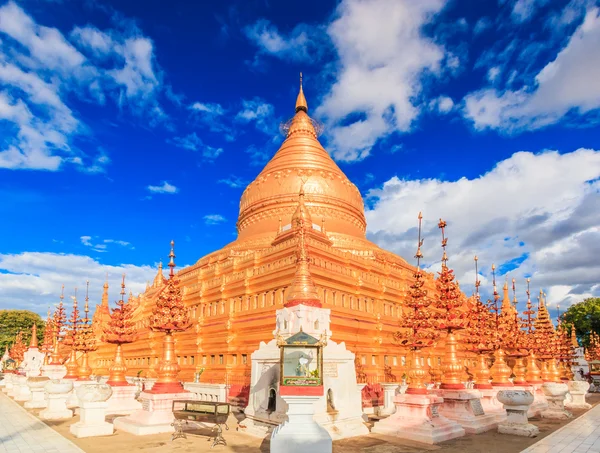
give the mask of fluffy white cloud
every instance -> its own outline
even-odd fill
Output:
[[[162,181],[162,184],[158,186],[149,185],[147,188],[151,193],[157,193],[174,194],[178,193],[179,189],[175,186],[171,184],[166,181]]]
[[[258,130],[268,135],[275,135],[277,131],[276,126],[276,122],[274,116],[274,109],[273,105],[259,98],[255,98],[251,100],[242,100],[242,109],[236,115],[235,120],[242,123],[254,123]]]
[[[193,151],[197,151],[201,150],[203,158],[209,161],[211,161],[217,158],[223,152],[223,148],[215,148],[204,144],[195,132],[183,137],[176,137],[169,141],[168,142],[173,144],[178,147],[189,150]]]
[[[0,7],[0,87],[0,119],[12,123],[13,127],[6,129],[4,140],[0,148],[0,168],[45,170],[56,171],[65,163],[75,164],[79,170],[89,173],[100,173],[110,161],[102,149],[96,153],[79,149],[74,143],[77,136],[91,132],[68,105],[73,98],[104,105],[109,96],[122,108],[126,108],[138,115],[148,117],[151,125],[165,120],[166,116],[156,99],[162,83],[154,61],[152,42],[133,29],[123,31],[111,30],[104,32],[90,26],[76,27],[70,35],[72,43],[57,29],[39,25],[16,3],[10,1]]]
[[[446,96],[440,96],[440,97],[433,99],[429,104],[430,109],[437,111],[442,114],[446,114],[451,112],[454,107],[454,102],[450,97]]]
[[[240,188],[245,187],[248,185],[248,181],[245,180],[235,175],[231,175],[227,178],[218,180],[218,183],[225,184],[228,186],[232,188]]]
[[[600,108],[600,86],[597,82],[600,78],[600,9],[592,8],[587,12],[585,19],[553,61],[547,64],[536,76],[530,85],[517,90],[500,91],[488,88],[472,93],[465,97],[464,116],[474,123],[475,128],[480,129],[492,128],[511,132],[540,128],[567,118],[572,114],[578,114],[585,121],[585,115]],[[597,121],[596,117],[592,116],[592,121]]]
[[[473,256],[478,254],[480,267],[489,280],[491,263],[497,263],[501,275],[508,272],[519,280],[521,301],[525,276],[531,276],[534,288],[544,287],[552,304],[559,302],[571,303],[592,294],[600,295],[600,263],[597,259],[600,248],[600,151],[580,149],[566,154],[550,151],[537,154],[518,152],[478,178],[444,181],[436,179],[404,180],[394,177],[378,188],[369,191],[366,202],[372,206],[367,212],[369,237],[380,245],[412,260],[416,247],[417,213],[423,211],[425,239],[424,254],[432,270],[438,270],[441,256],[440,237],[437,222],[440,217],[448,222],[450,265],[454,267],[462,287],[470,291],[474,280]]]
[[[421,90],[420,81],[424,71],[438,72],[444,60],[444,50],[424,35],[420,29],[445,5],[443,0],[425,0],[417,2],[409,0],[343,0],[337,8],[337,16],[327,29],[339,57],[337,79],[317,110],[317,115],[326,119],[333,155],[339,160],[354,161],[366,158],[377,140],[396,131],[409,131],[421,108],[415,101]]]
[[[286,36],[282,35],[276,27],[267,20],[261,19],[252,25],[244,28],[244,32],[248,38],[258,46],[260,54],[265,54],[275,56],[283,59],[299,61],[307,61],[317,56],[322,48],[318,44],[322,37],[322,31],[318,28],[308,26],[304,24],[299,24]],[[254,64],[258,64],[260,60],[255,59]]]
[[[225,222],[226,218],[223,216],[219,214],[208,214],[210,215],[205,215],[203,218],[205,222],[205,224],[210,225],[214,225]]]
[[[517,0],[513,6],[512,13],[512,17],[515,21],[520,23],[529,20],[535,13],[539,8],[547,4],[549,0]]]
[[[121,274],[126,273],[126,290],[137,294],[143,291],[147,282],[152,280],[156,274],[156,268],[149,266],[137,266],[129,264],[115,265],[104,265],[89,257],[80,255],[31,252],[25,252],[20,254],[0,254],[0,308],[17,308],[31,310],[45,316],[48,308],[59,302],[61,285],[65,285],[66,301],[76,286],[81,302],[85,296],[86,280],[90,281],[90,304],[92,309],[101,302],[102,287],[108,275],[110,303],[116,301],[119,297]]]

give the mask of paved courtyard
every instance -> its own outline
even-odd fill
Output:
[[[83,453],[83,450],[61,435],[34,416],[4,394],[0,392],[0,453]]]
[[[27,453],[104,453],[108,452],[183,453],[213,452],[218,453],[270,453],[269,439],[258,439],[235,431],[236,421],[233,416],[229,422],[230,430],[224,432],[228,445],[210,449],[209,430],[192,431],[187,439],[178,439],[171,443],[169,434],[138,436],[118,431],[110,436],[76,439],[69,433],[69,426],[79,420],[77,416],[65,421],[44,423],[0,391],[0,453]],[[334,442],[333,453],[412,453],[438,450],[448,453],[600,453],[600,404],[587,412],[575,410],[575,416],[581,416],[569,423],[543,420],[537,418],[530,420],[540,428],[540,436],[536,439],[502,435],[494,431],[478,435],[470,435],[434,446],[426,446],[374,434]],[[600,395],[595,395],[587,400],[592,404],[600,402]]]

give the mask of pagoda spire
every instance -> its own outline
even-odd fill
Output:
[[[305,204],[304,197],[305,195],[303,185],[300,189],[298,197],[298,204],[296,209],[292,217],[292,229],[302,229],[304,228],[311,229],[313,224],[312,217]]]
[[[296,254],[297,258],[296,265],[296,271],[291,286],[289,294],[284,305],[286,307],[291,307],[302,304],[321,308],[322,305],[309,270],[309,261],[305,241],[305,227],[303,223],[298,233],[298,244]]]
[[[576,336],[576,332],[574,324],[572,324],[571,327],[571,343],[574,349],[579,347],[579,344]]]
[[[164,279],[163,270],[162,259],[159,263],[158,269],[152,286],[156,287],[160,286],[164,283]]]
[[[512,307],[509,295],[508,276],[507,278],[506,276],[505,281],[503,288],[503,296],[501,308],[502,312],[507,314],[511,312],[512,311]]]
[[[103,286],[103,292],[101,300],[101,306],[104,308],[109,309],[109,300],[108,291],[109,287],[108,280],[108,274],[107,272],[105,282]]]
[[[36,324],[34,323],[32,326],[32,330],[30,343],[29,347],[30,349],[34,348],[37,349],[38,347],[37,328]]]
[[[307,101],[303,92],[302,79],[302,73],[300,73],[300,84],[299,93],[297,97],[295,108],[296,113],[300,111],[301,110],[307,113],[308,111]]]

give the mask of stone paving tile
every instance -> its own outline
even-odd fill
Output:
[[[0,453],[84,453],[81,449],[36,418],[4,394],[0,392]]]
[[[524,450],[520,453],[600,453],[600,405],[597,405],[588,412],[565,426]]]

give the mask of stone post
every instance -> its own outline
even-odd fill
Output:
[[[567,385],[563,383],[547,382],[542,385],[542,390],[546,397],[548,404],[548,408],[540,413],[541,417],[548,419],[557,419],[559,420],[572,418],[573,414],[565,410],[564,405],[565,396],[569,389]]]
[[[110,435],[114,433],[113,425],[105,421],[106,409],[108,406],[107,400],[112,395],[112,390],[110,386],[106,384],[84,384],[78,387],[76,391],[80,406],[80,421],[70,426],[70,431],[74,436],[78,438]]]
[[[27,383],[30,389],[31,393],[31,399],[25,402],[24,407],[28,409],[41,408],[47,408],[47,402],[45,398],[45,391],[44,386],[50,379],[44,375],[40,377],[31,377],[27,379]]]
[[[380,408],[378,415],[383,416],[390,415],[394,413],[396,409],[394,402],[396,391],[399,385],[398,383],[389,383],[380,383],[380,385],[384,391],[384,395],[383,400],[384,400],[384,404],[383,408]]]
[[[67,398],[73,387],[73,380],[61,380],[55,379],[46,383],[44,387],[47,395],[48,404],[47,408],[40,412],[39,417],[44,420],[54,420],[67,419],[73,417],[73,412],[67,408],[66,403]]]
[[[529,437],[534,437],[538,435],[539,431],[538,427],[532,424],[528,423],[528,419],[527,414],[529,407],[534,401],[534,397],[531,392],[523,390],[500,390],[497,395],[498,400],[503,404],[507,414],[507,419],[498,425],[498,432],[502,434],[508,434]]]
[[[569,381],[567,385],[568,385],[569,391],[572,397],[572,401],[568,403],[565,403],[565,406],[570,409],[589,409],[593,406],[586,402],[586,395],[590,385],[587,381]]]
[[[315,412],[314,405],[320,398],[320,396],[294,395],[281,395],[282,399],[288,404],[288,420],[274,429],[271,436],[270,449],[270,453],[302,453],[309,451],[312,453],[332,453],[332,438],[326,430],[314,421],[313,416]]]
[[[31,392],[27,383],[27,376],[17,376],[17,380],[16,384],[13,389],[13,393],[15,401],[23,402],[28,401],[31,397]]]

